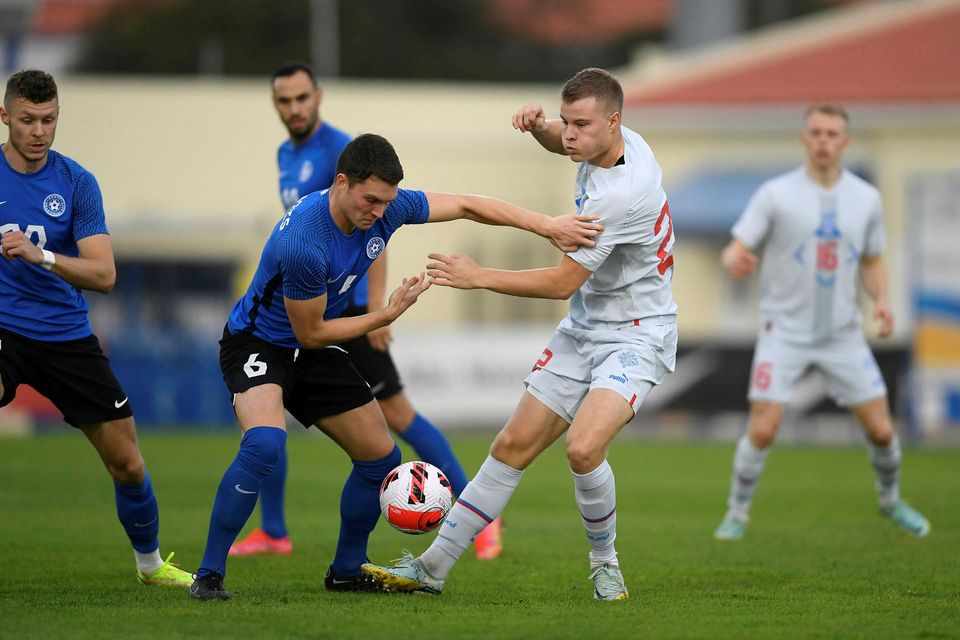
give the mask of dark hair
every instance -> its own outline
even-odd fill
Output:
[[[813,113],[821,113],[826,115],[837,116],[841,117],[845,123],[849,123],[849,117],[848,113],[844,107],[836,103],[822,102],[811,105],[808,107],[804,114],[804,121]]]
[[[7,81],[4,99],[4,105],[9,106],[12,100],[20,98],[35,104],[42,104],[57,98],[57,85],[51,74],[41,70],[31,69],[21,71],[14,74]]]
[[[371,133],[359,135],[343,149],[338,159],[336,167],[336,173],[346,175],[350,186],[366,180],[373,175],[391,185],[397,185],[403,178],[403,168],[393,147],[384,137]]]
[[[308,63],[297,61],[291,61],[278,68],[273,74],[271,81],[271,85],[279,78],[292,76],[299,72],[306,73],[314,87],[318,86],[313,68]]]
[[[599,103],[605,105],[610,113],[621,112],[623,107],[623,90],[618,80],[611,74],[603,69],[595,68],[587,68],[577,73],[564,84],[561,93],[562,101],[568,103],[590,97],[595,97]]]

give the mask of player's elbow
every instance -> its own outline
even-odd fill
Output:
[[[112,292],[116,284],[117,276],[115,267],[113,265],[102,268],[98,274],[95,282],[91,289],[99,293],[108,294]]]
[[[558,281],[551,289],[548,299],[563,300],[567,300],[578,290],[580,285],[574,282]]]
[[[295,333],[295,337],[301,348],[308,349],[321,349],[333,343],[315,334],[310,334],[300,335]]]

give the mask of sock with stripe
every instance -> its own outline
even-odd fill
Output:
[[[451,484],[451,488],[455,496],[460,495],[468,482],[464,471],[444,434],[434,425],[417,413],[412,423],[403,434],[399,434],[402,439],[413,447],[420,459],[441,469]]]
[[[488,456],[473,479],[468,483],[445,520],[434,542],[419,558],[428,574],[439,580],[443,580],[477,534],[502,513],[517,487],[523,472]]]
[[[254,509],[263,480],[270,475],[285,446],[287,433],[278,427],[261,426],[249,429],[243,436],[238,454],[223,476],[217,491],[209,525],[208,536],[203,558],[196,576],[201,577],[214,572],[224,577],[228,550]]]
[[[596,567],[605,564],[617,565],[617,556],[614,545],[616,537],[616,491],[614,474],[608,462],[605,458],[597,468],[585,474],[577,474],[571,470],[574,481],[576,503],[591,547],[590,555],[591,567]]]
[[[899,483],[902,453],[898,436],[894,434],[890,442],[886,445],[880,445],[870,442],[868,446],[870,460],[876,475],[876,486],[878,493],[878,501],[881,507],[888,508],[893,506],[899,499]]]
[[[741,520],[747,521],[748,512],[770,449],[759,449],[754,446],[746,434],[739,439],[735,453],[733,471],[728,502],[728,512]]]

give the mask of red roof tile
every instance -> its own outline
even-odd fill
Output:
[[[960,102],[960,3],[943,4],[942,10],[922,12],[914,17],[847,35],[810,39],[798,46],[775,53],[763,59],[749,60],[704,74],[627,90],[627,104],[632,107],[686,104],[697,105],[716,105],[754,103],[796,103],[826,99],[853,103]]]

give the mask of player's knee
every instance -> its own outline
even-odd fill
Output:
[[[354,460],[353,465],[354,473],[357,474],[365,480],[375,485],[379,485],[390,471],[400,464],[402,460],[402,455],[398,446],[392,442],[392,448],[389,453],[377,459],[368,461],[364,461]]]
[[[242,466],[250,472],[259,477],[266,477],[273,470],[284,450],[286,442],[286,432],[282,429],[271,427],[257,427],[247,431],[242,438],[239,457]]]
[[[121,485],[136,485],[142,483],[146,476],[146,470],[144,461],[140,455],[136,455],[126,460],[121,460],[108,463],[107,468],[112,478]]]
[[[751,428],[748,435],[750,441],[753,446],[758,449],[766,449],[773,445],[776,435],[776,427],[765,426],[758,428]]]
[[[587,473],[598,467],[602,462],[604,458],[604,452],[595,448],[584,442],[583,441],[567,441],[566,453],[569,465],[572,471],[579,474]]]
[[[503,461],[514,457],[525,449],[525,441],[506,430],[502,430],[496,437],[491,446],[490,453],[497,459]]]
[[[893,439],[894,431],[891,423],[884,423],[877,425],[871,425],[871,427],[866,430],[866,434],[869,440],[874,444],[880,446],[886,446],[890,444]]]
[[[759,449],[766,449],[773,444],[777,433],[782,409],[779,405],[764,403],[755,403],[751,408],[748,429],[748,436],[753,446]]]

